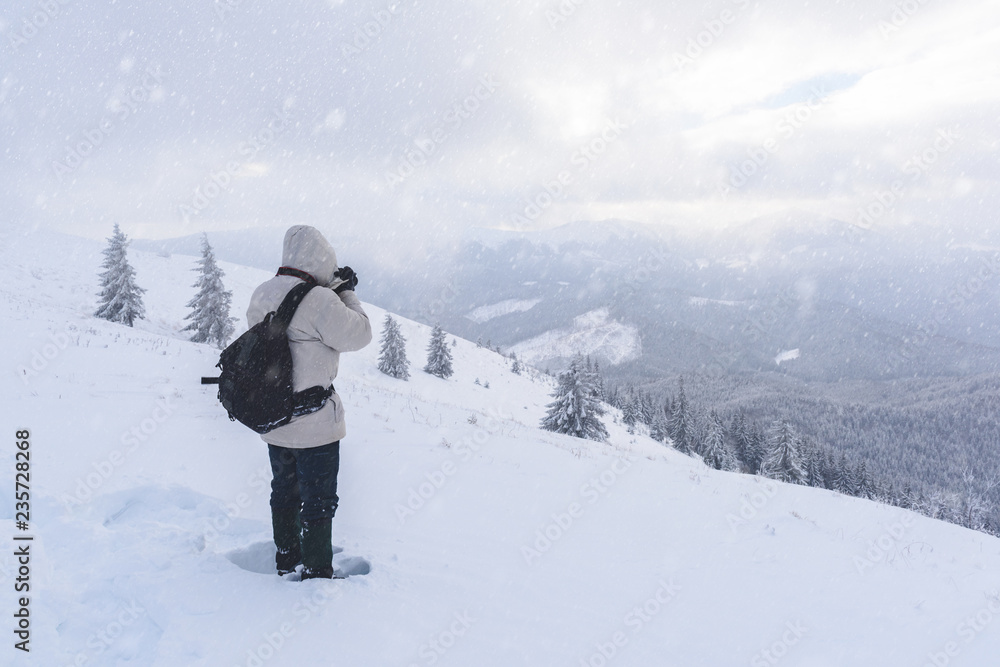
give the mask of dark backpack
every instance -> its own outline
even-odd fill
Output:
[[[217,366],[221,369],[220,378],[202,378],[203,383],[219,383],[218,397],[231,419],[239,421],[261,435],[288,423],[295,417],[319,411],[333,392],[333,387],[314,386],[299,392],[293,392],[292,375],[292,361],[287,334],[287,328],[302,299],[316,284],[312,282],[305,282],[295,286],[285,297],[276,312],[272,311],[222,351]]]

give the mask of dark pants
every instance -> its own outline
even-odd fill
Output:
[[[303,449],[297,449],[268,445],[269,457],[273,476],[270,503],[273,512],[283,510],[297,510],[302,523],[333,519],[339,500],[337,493],[337,478],[339,470],[339,440],[326,445]]]

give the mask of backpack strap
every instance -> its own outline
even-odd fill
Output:
[[[292,318],[298,307],[308,292],[318,285],[314,282],[304,282],[293,287],[285,297],[276,312],[270,323],[272,333],[285,331],[289,325]]]
[[[318,281],[310,274],[297,268],[289,267],[280,267],[275,275],[279,276],[284,275],[296,277],[308,283],[318,284]]]

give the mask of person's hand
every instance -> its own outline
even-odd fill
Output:
[[[354,290],[358,283],[358,278],[354,270],[347,266],[339,268],[333,276],[343,281],[341,284],[334,288],[334,291],[339,294],[345,291],[354,291]]]

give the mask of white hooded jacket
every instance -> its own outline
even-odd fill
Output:
[[[338,269],[335,250],[317,229],[299,224],[290,228],[284,238],[282,265],[308,273],[316,279],[319,285],[311,290],[300,304],[291,321],[287,332],[293,364],[293,390],[300,391],[316,385],[327,387],[332,384],[338,373],[340,353],[360,350],[372,341],[372,331],[369,319],[353,291],[347,290],[338,295],[331,288],[343,282],[333,276]],[[262,439],[269,444],[292,448],[307,448],[329,444],[346,436],[343,404],[335,392],[320,411],[298,417],[288,424],[261,435]],[[298,277],[279,275],[265,282],[254,291],[247,312],[248,325],[252,326],[263,320],[267,313],[276,310],[288,292],[301,281]]]

